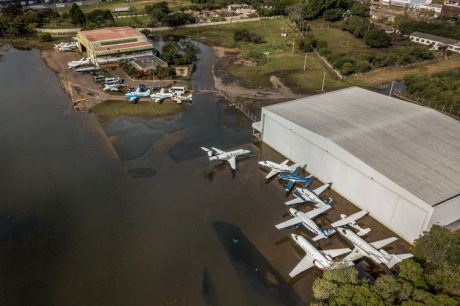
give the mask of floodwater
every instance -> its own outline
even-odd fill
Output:
[[[211,144],[224,149],[242,145],[262,155],[262,150],[251,143],[250,122],[218,100],[214,93],[198,93],[183,114],[162,121],[119,118],[108,125],[108,132],[119,136],[113,147],[93,115],[74,111],[57,78],[43,63],[37,50],[19,51],[14,49],[4,54],[0,67],[0,285],[0,305],[302,305],[311,299],[308,287],[301,281],[296,289],[287,280],[287,273],[297,261],[286,233],[277,232],[273,225],[281,219],[285,210],[280,204],[286,197],[275,181],[266,185],[255,157],[239,162],[240,171],[233,175],[225,165],[210,165],[198,147]],[[212,89],[213,81],[210,73],[214,60],[211,49],[202,45],[198,67],[192,78],[192,87]]]

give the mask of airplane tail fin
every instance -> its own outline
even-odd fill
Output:
[[[388,254],[390,255],[390,259],[388,262],[387,267],[391,269],[391,268],[397,264],[399,264],[402,260],[413,257],[413,254],[407,253],[405,254]],[[379,251],[383,253],[384,250],[381,250]]]
[[[207,153],[208,157],[212,157],[214,154],[213,150],[209,149],[205,147],[201,147],[201,149]]]
[[[321,239],[327,238],[331,235],[336,232],[334,229],[322,228],[324,229],[321,229],[322,234],[318,235],[311,239],[315,242]]]

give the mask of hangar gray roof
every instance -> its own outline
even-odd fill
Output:
[[[433,206],[460,194],[460,122],[434,110],[357,87],[344,89],[273,105],[263,108],[317,134],[329,139],[391,180]]]

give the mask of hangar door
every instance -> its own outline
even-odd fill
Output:
[[[264,119],[263,136],[263,141],[277,151],[283,155],[289,157],[291,141],[291,133],[290,129],[280,123],[271,117],[266,115]]]

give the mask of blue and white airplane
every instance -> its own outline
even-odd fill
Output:
[[[321,228],[312,220],[317,216],[324,213],[332,207],[324,204],[318,204],[316,209],[306,212],[299,211],[293,208],[290,208],[289,211],[293,218],[274,226],[278,229],[281,229],[299,224],[303,225],[305,228],[316,235],[312,240],[316,241],[327,238],[336,231],[333,229]]]
[[[305,187],[309,185],[312,181],[314,177],[311,175],[307,177],[301,176],[299,175],[300,171],[300,168],[297,168],[292,174],[290,173],[280,173],[278,176],[281,180],[289,182],[288,183],[286,187],[286,191],[290,192],[296,183],[304,183]]]
[[[323,186],[319,187],[314,190],[310,190],[307,188],[301,188],[297,187],[295,192],[293,194],[295,198],[286,202],[285,201],[285,205],[291,205],[300,204],[306,202],[312,202],[316,204],[325,204],[325,203],[319,196],[333,184],[331,183],[327,183],[329,184],[324,184]]]
[[[127,101],[132,102],[136,101],[141,98],[150,96],[150,89],[148,89],[145,91],[141,91],[140,87],[138,87],[135,91],[129,92],[125,94],[125,97],[129,100]]]

